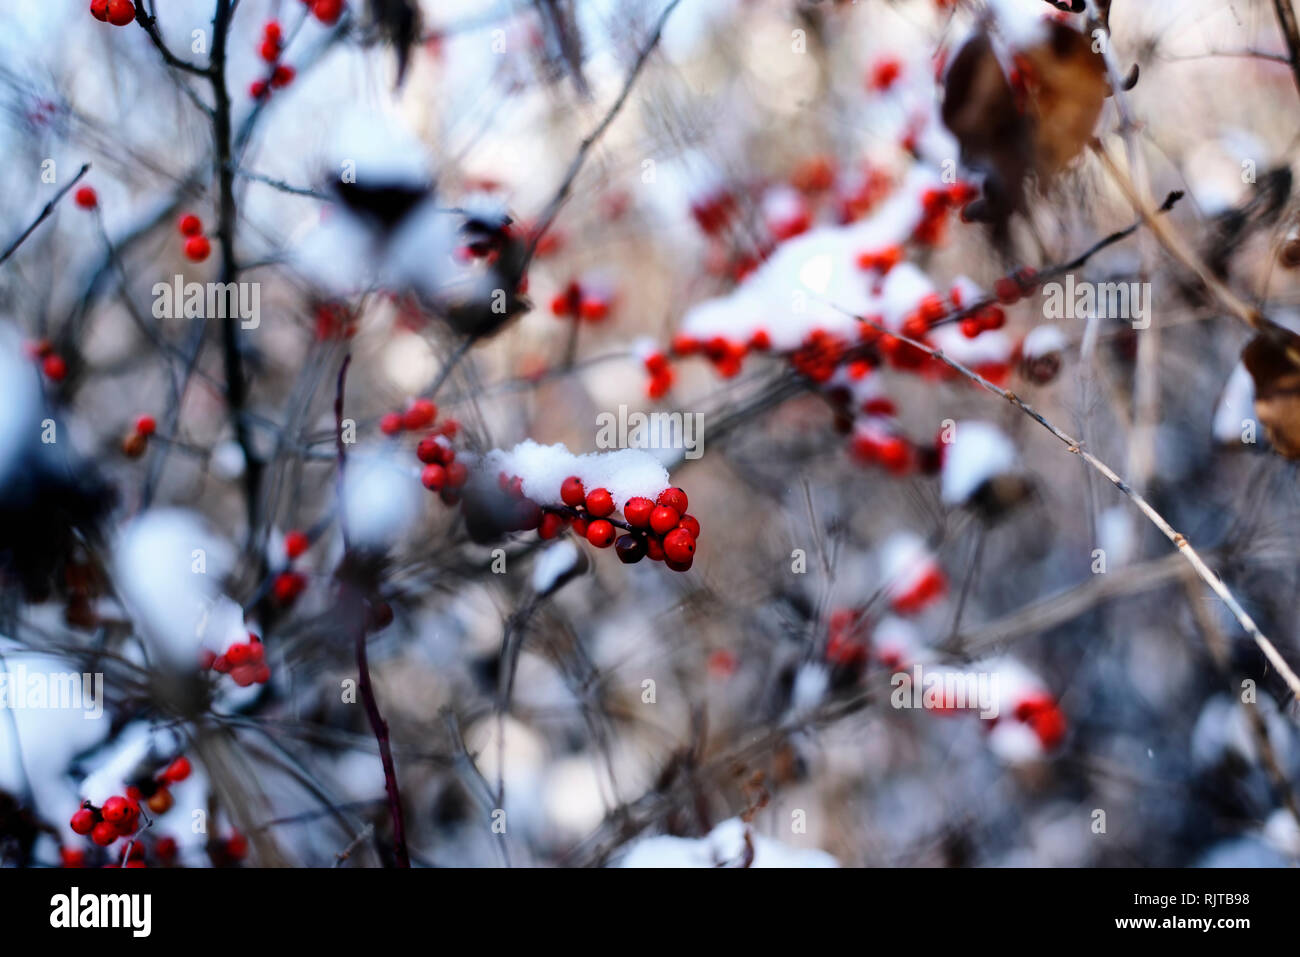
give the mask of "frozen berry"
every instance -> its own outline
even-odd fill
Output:
[[[654,561],[664,561],[665,555],[661,539],[653,537],[646,538],[646,553],[649,558]]]
[[[344,6],[344,0],[313,0],[312,11],[318,20],[327,25],[331,25],[337,22],[342,13]]]
[[[689,571],[692,566],[693,561],[693,557],[682,562],[678,562],[665,557],[665,563],[667,567],[674,571],[681,572]]]
[[[227,659],[233,668],[248,663],[250,656],[249,646],[245,643],[237,643],[230,646],[225,653]]]
[[[101,846],[107,846],[113,843],[118,837],[118,832],[115,825],[107,821],[102,821],[95,825],[91,832],[91,838],[94,843]]]
[[[83,807],[73,814],[70,823],[71,829],[76,833],[80,835],[87,835],[91,833],[97,823],[95,814],[91,809]]]
[[[698,539],[700,535],[701,527],[699,522],[694,516],[687,514],[683,514],[680,519],[678,527],[687,530],[693,538]]]
[[[656,505],[648,498],[638,496],[628,499],[623,509],[624,516],[629,525],[638,528],[644,528],[648,526],[651,514]]]
[[[646,539],[642,536],[630,534],[620,535],[615,544],[615,551],[621,561],[625,564],[633,564],[642,560],[646,554]]]
[[[686,513],[688,506],[688,499],[686,494],[681,488],[671,487],[661,492],[657,499],[656,504],[674,509],[679,515]]]
[[[664,536],[663,545],[666,559],[671,562],[684,563],[689,563],[694,554],[696,545],[695,540],[687,529],[677,528]]]
[[[605,488],[597,488],[588,493],[585,499],[585,504],[588,511],[593,517],[602,518],[609,516],[614,510],[614,503],[611,494]]]
[[[64,847],[60,849],[60,858],[62,866],[66,868],[80,868],[85,866],[85,852],[79,848]]]
[[[135,431],[144,436],[152,436],[156,431],[156,421],[152,415],[142,415],[137,418],[135,425]]]
[[[400,432],[403,427],[403,417],[399,414],[394,412],[390,412],[381,417],[380,424],[380,429],[383,434],[391,436]]]
[[[174,803],[174,800],[169,790],[165,788],[161,788],[147,800],[147,804],[150,810],[156,814],[163,814],[170,810]]]
[[[296,76],[296,72],[293,67],[285,64],[282,64],[277,66],[273,72],[271,79],[271,86],[277,88],[282,88],[291,84]]]
[[[74,198],[76,205],[87,210],[96,208],[98,204],[96,191],[92,187],[86,186],[82,186],[76,192]]]
[[[291,560],[298,558],[308,550],[310,543],[308,536],[300,530],[292,530],[286,534],[284,544],[286,555]]]
[[[588,520],[584,517],[574,517],[571,522],[571,527],[576,534],[585,538],[588,530]]]
[[[107,12],[108,0],[91,0],[90,7],[90,11],[93,17],[101,22],[108,22],[108,17]]]
[[[657,534],[664,535],[677,527],[680,520],[680,515],[675,509],[660,504],[652,512],[650,516],[650,526]]]
[[[417,458],[423,463],[429,464],[440,463],[443,455],[443,446],[432,436],[427,436],[418,443],[416,450]]]
[[[203,228],[202,223],[199,217],[193,214],[184,214],[179,221],[178,227],[181,234],[187,237],[197,236],[201,233]]]
[[[570,476],[563,481],[561,488],[561,498],[565,505],[576,508],[585,504],[586,493],[582,481],[576,476]]]

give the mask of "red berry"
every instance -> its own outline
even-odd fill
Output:
[[[605,488],[597,488],[588,493],[585,499],[585,504],[588,511],[593,517],[603,518],[611,514],[614,510],[614,504],[611,494]]]
[[[651,514],[656,505],[648,498],[638,496],[628,499],[623,509],[623,513],[628,523],[637,528],[644,528],[648,526]]]
[[[680,520],[680,515],[676,510],[668,506],[660,505],[653,510],[650,516],[650,526],[656,533],[663,535],[676,528]]]
[[[693,563],[693,558],[687,560],[683,562],[678,562],[671,559],[665,558],[665,563],[672,571],[683,572],[689,571]]]
[[[554,539],[562,531],[565,523],[562,516],[554,512],[544,512],[538,527],[539,537],[544,540]]]
[[[278,43],[282,38],[282,29],[277,20],[269,20],[264,27],[264,38],[269,41]]]
[[[178,783],[186,779],[190,775],[192,768],[190,762],[186,757],[180,756],[173,761],[162,773],[162,779],[169,783]]]
[[[278,59],[280,52],[280,47],[278,42],[268,38],[261,45],[259,53],[263,60],[269,63],[273,63]]]
[[[663,546],[666,559],[671,562],[684,563],[689,563],[694,555],[696,545],[695,540],[687,529],[677,528],[670,532],[664,537]]]
[[[291,560],[298,558],[307,551],[310,545],[310,540],[304,532],[297,530],[292,530],[285,535],[284,545],[287,557]]]
[[[211,251],[211,244],[205,236],[198,235],[188,238],[184,246],[184,256],[194,262],[202,262],[207,259]]]
[[[131,0],[109,0],[106,9],[108,23],[118,26],[124,26],[132,22],[135,18],[135,8]]]
[[[671,487],[661,492],[657,499],[656,504],[669,507],[681,514],[686,513],[688,506],[688,499],[686,494],[681,488]]]
[[[1021,298],[1021,290],[1019,282],[1013,276],[1004,276],[995,281],[994,288],[994,293],[999,302],[1005,305],[1013,304]]]
[[[432,491],[439,491],[445,486],[447,477],[446,469],[438,464],[426,464],[421,473],[421,481],[426,488]]]
[[[219,673],[227,673],[230,669],[230,665],[225,655],[214,656],[210,665],[211,669]]]
[[[590,522],[586,531],[586,537],[590,544],[599,548],[609,547],[614,542],[616,535],[615,527],[609,522],[604,519],[597,519]]]
[[[282,88],[287,86],[292,83],[297,73],[292,66],[281,64],[276,67],[272,75],[271,82],[272,87]]]
[[[118,837],[118,831],[115,825],[107,821],[102,821],[95,825],[90,834],[92,841],[99,846],[107,846],[113,843]]]
[[[96,191],[92,187],[86,186],[82,186],[76,192],[74,198],[77,205],[84,209],[94,209],[98,204]]]
[[[85,852],[79,848],[71,848],[65,847],[60,849],[60,857],[62,866],[66,868],[80,868],[85,866]]]
[[[380,429],[383,434],[393,436],[403,430],[403,416],[394,412],[384,414],[380,421]]]
[[[119,796],[111,796],[104,804],[101,812],[103,819],[115,824],[127,819],[130,812],[130,806],[126,798]]]
[[[582,299],[579,308],[580,316],[587,321],[600,321],[608,315],[609,305],[605,300],[594,297],[587,297]]]
[[[580,517],[576,517],[571,520],[571,527],[577,535],[585,538],[588,530],[588,522],[586,518]]]
[[[264,98],[269,92],[269,84],[265,81],[260,79],[251,83],[249,89],[250,97],[256,100]]]
[[[102,22],[107,22],[108,18],[107,12],[108,0],[91,0],[90,7],[90,11],[93,17]]]
[[[139,434],[145,436],[152,436],[156,431],[156,421],[154,417],[146,414],[138,417],[135,424],[135,431]]]
[[[80,835],[86,835],[91,833],[97,823],[95,814],[91,809],[83,807],[73,814],[70,823],[71,829],[76,833]]]
[[[646,540],[643,536],[628,534],[620,535],[615,544],[616,553],[621,561],[625,564],[633,564],[639,562],[647,553]]]
[[[199,217],[193,214],[185,214],[180,219],[178,225],[179,230],[182,235],[189,237],[197,236],[203,231],[202,223]]]
[[[178,846],[175,838],[169,836],[165,836],[157,840],[154,849],[156,854],[162,862],[167,863],[175,859],[178,852]]]
[[[327,25],[332,25],[338,20],[342,13],[344,6],[344,0],[314,0],[312,11],[319,21]]]
[[[50,379],[57,382],[63,380],[66,376],[67,370],[66,361],[60,356],[56,354],[52,354],[45,357],[42,362],[42,368],[45,375]]]
[[[250,636],[250,640],[247,644],[249,651],[248,662],[251,664],[260,664],[264,659],[265,650],[261,641],[254,636]]]
[[[973,339],[980,335],[983,330],[981,322],[973,318],[962,319],[959,324],[960,330],[963,336],[969,339]]]
[[[457,435],[459,428],[459,423],[454,419],[445,419],[439,426],[438,431],[443,435],[449,439],[453,439]]]
[[[678,527],[687,530],[693,538],[698,539],[700,535],[701,527],[699,522],[694,516],[687,514],[682,514]]]
[[[468,479],[468,469],[462,462],[452,461],[445,466],[447,486],[452,489],[458,489],[464,486]]]
[[[250,656],[250,649],[248,644],[244,643],[237,643],[232,645],[226,650],[225,655],[232,668],[241,666],[248,663]]]
[[[656,537],[651,536],[646,538],[646,547],[647,557],[654,561],[664,561],[665,557],[662,540]]]
[[[278,603],[284,605],[290,604],[304,591],[307,583],[305,577],[295,572],[282,572],[276,578],[273,584],[273,595]],[[228,651],[226,657],[231,665],[235,664]]]
[[[413,431],[424,428],[432,424],[436,418],[437,408],[432,401],[422,398],[418,398],[413,401],[402,417],[402,423],[405,429]]]
[[[586,496],[583,484],[577,476],[570,476],[563,481],[561,488],[561,499],[567,505],[574,508],[584,505]]]

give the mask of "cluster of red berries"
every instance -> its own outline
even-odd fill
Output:
[[[1034,290],[1039,283],[1033,269],[1026,267],[1022,267],[1005,276],[999,278],[994,284],[994,294],[1000,303],[1007,305],[1014,304]]]
[[[864,613],[855,609],[837,609],[831,615],[828,622],[828,640],[825,651],[825,657],[831,665],[858,670],[867,664],[870,648],[867,623]]]
[[[562,291],[554,296],[551,303],[551,311],[554,316],[578,318],[591,322],[598,322],[608,317],[613,304],[613,296],[590,285],[585,287],[576,280],[571,280]]]
[[[181,755],[167,765],[155,778],[148,778],[140,785],[131,785],[124,796],[115,795],[107,799],[100,808],[86,800],[70,819],[70,827],[75,833],[90,837],[95,844],[106,847],[121,837],[131,837],[138,829],[142,800],[154,814],[165,814],[174,804],[168,786],[186,780],[192,769],[189,760]]]
[[[346,6],[345,0],[303,0],[304,4],[308,6],[312,15],[325,25],[332,25],[338,21]]]
[[[568,510],[567,514],[556,509],[542,509],[537,531],[542,539],[554,538],[562,531],[567,520],[575,532],[597,548],[613,547],[623,564],[633,564],[647,557],[655,561],[663,561],[671,570],[683,572],[691,568],[701,525],[695,517],[687,513],[688,497],[682,489],[674,487],[663,490],[654,501],[645,497],[629,497],[623,508],[623,522],[613,518],[615,510],[613,497],[606,488],[597,488],[587,492],[579,476],[569,476],[561,485],[561,499]],[[625,534],[619,535],[616,527],[625,528]]]
[[[82,186],[77,189],[74,195],[74,201],[78,207],[88,210],[92,210],[98,208],[98,199],[97,194],[93,187],[87,186]]]
[[[202,650],[200,663],[202,668],[212,670],[220,674],[228,674],[239,687],[247,687],[253,684],[264,684],[270,679],[270,670],[265,661],[265,653],[263,644],[259,636],[249,631],[248,641],[232,643],[220,656],[208,649]]]
[[[439,494],[444,505],[456,505],[460,500],[460,491],[469,480],[469,469],[458,459],[452,441],[459,431],[459,423],[454,419],[444,419],[441,425],[437,423],[437,405],[427,398],[415,398],[403,413],[391,412],[381,417],[380,428],[385,435],[396,435],[403,431],[416,432],[428,430],[415,447],[416,456],[423,465],[420,482],[428,489]]]
[[[752,351],[765,352],[771,349],[770,337],[765,330],[758,330],[747,343],[735,342],[720,336],[702,341],[684,334],[675,335],[671,345],[671,352],[678,356],[701,355],[711,363],[722,378],[732,378],[741,371],[745,357]]]
[[[643,363],[650,377],[647,387],[647,394],[649,398],[657,400],[665,396],[672,386],[675,376],[668,359],[662,352],[654,351],[645,356]]]
[[[137,417],[132,430],[122,439],[122,451],[129,458],[138,458],[145,452],[149,438],[155,434],[157,426],[155,418],[147,413]]]
[[[272,583],[272,596],[280,606],[289,606],[305,591],[308,581],[305,575],[291,568],[285,568],[276,575]],[[307,551],[311,543],[307,534],[299,530],[291,530],[285,535],[284,546],[287,559],[291,563]]]
[[[41,339],[26,343],[26,351],[32,358],[40,361],[43,374],[52,381],[60,382],[66,377],[67,371],[66,360],[54,350],[52,343],[47,339]]]
[[[272,72],[268,78],[254,81],[250,87],[250,94],[255,100],[269,96],[271,89],[285,87],[292,83],[296,75],[292,66],[278,62],[283,51],[283,34],[279,22],[271,19],[265,26],[259,52],[260,58],[272,67]]]
[[[126,26],[136,18],[136,9],[131,0],[91,0],[90,7],[90,12],[97,20],[117,26]]]
[[[203,235],[203,225],[201,219],[195,214],[184,214],[178,222],[178,230],[185,239],[183,250],[187,259],[197,263],[205,261],[211,253],[211,244],[208,238]]]
[[[940,446],[928,447],[914,443],[899,435],[889,432],[878,432],[871,430],[863,430],[854,435],[851,446],[852,455],[861,463],[876,465],[897,476],[907,475],[916,470],[928,475],[937,474],[942,463]]]
[[[979,194],[978,188],[969,182],[960,181],[942,189],[927,189],[922,194],[922,217],[912,234],[912,240],[923,245],[937,245],[942,241],[946,232],[949,212],[953,209],[962,209]]]

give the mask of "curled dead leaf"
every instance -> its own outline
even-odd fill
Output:
[[[1269,321],[1243,351],[1242,359],[1255,384],[1255,412],[1274,449],[1286,459],[1300,459],[1300,336]]]

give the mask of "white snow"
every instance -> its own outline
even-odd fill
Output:
[[[817,662],[804,662],[796,671],[791,694],[791,713],[796,716],[810,714],[821,704],[829,687],[830,673],[826,666]]]
[[[562,444],[541,445],[529,438],[509,450],[493,450],[485,456],[485,467],[489,473],[504,472],[509,476],[522,478],[524,496],[540,505],[560,505],[560,487],[567,477],[577,475],[588,492],[600,487],[608,490],[620,510],[629,498],[641,496],[654,499],[670,484],[667,470],[655,457],[637,448],[575,455]]]
[[[343,486],[343,500],[348,537],[352,545],[375,550],[385,550],[395,544],[410,528],[418,513],[425,494],[416,474],[404,457],[400,458],[392,451],[374,450],[352,454],[348,457]]]
[[[1063,353],[1068,345],[1068,341],[1062,331],[1057,326],[1050,324],[1041,324],[1034,327],[1025,337],[1021,345],[1021,355],[1026,359],[1035,359],[1056,353]]]
[[[938,565],[927,544],[917,535],[909,531],[901,531],[893,534],[880,546],[880,560],[882,573],[888,593],[892,596],[906,595]]]
[[[570,539],[566,538],[549,545],[536,559],[533,567],[531,581],[533,590],[539,595],[547,595],[554,589],[559,580],[569,574],[581,560],[582,556],[577,547]]]
[[[739,818],[732,818],[720,823],[704,838],[696,839],[662,836],[645,837],[631,843],[616,865],[627,868],[656,868],[742,866],[745,853],[745,834],[747,827]],[[750,833],[755,852],[751,867],[782,868],[814,868],[839,867],[838,861],[828,853],[817,849],[794,848],[759,833],[751,828]]]
[[[30,444],[40,425],[40,387],[35,363],[27,359],[23,351],[18,333],[9,324],[1,324],[0,329],[0,483],[4,480],[25,447]]]
[[[1243,363],[1239,361],[1234,367],[1224,387],[1214,413],[1212,433],[1215,440],[1226,445],[1241,445],[1247,423],[1252,423],[1257,437],[1261,431],[1254,411],[1255,390],[1253,379]]]
[[[219,583],[231,566],[234,557],[231,545],[206,526],[195,513],[179,509],[154,509],[134,519],[120,533],[113,549],[115,580],[123,600],[159,662],[175,670],[194,670],[198,665],[199,627],[210,604],[219,593]]]
[[[1013,443],[1000,429],[990,423],[979,421],[957,422],[954,432],[954,440],[945,452],[941,474],[941,499],[948,506],[958,506],[966,503],[977,490],[989,480],[1015,470],[1018,464],[1018,455]]]

